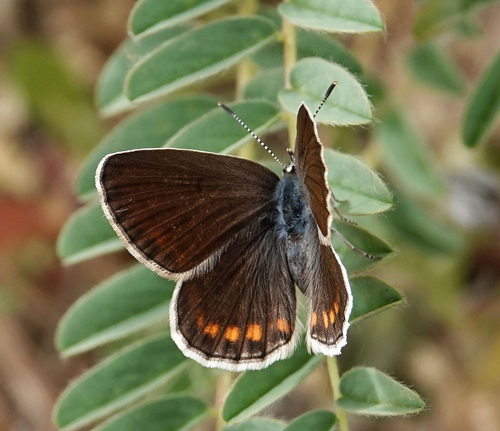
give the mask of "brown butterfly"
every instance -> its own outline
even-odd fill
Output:
[[[298,110],[295,153],[290,152],[291,162],[284,169],[281,179],[270,170],[257,163],[234,156],[179,149],[143,149],[110,154],[101,161],[96,174],[96,183],[106,217],[131,254],[161,277],[178,280],[170,306],[171,336],[185,355],[206,366],[238,371],[263,368],[277,360],[291,356],[299,339],[301,326],[296,317],[295,285],[306,295],[309,305],[306,341],[310,352],[337,355],[345,344],[352,299],[347,273],[331,244],[330,227],[332,218],[328,205],[332,197],[327,181],[327,172],[315,122],[304,103]],[[263,144],[229,108],[220,104]],[[321,107],[333,88],[333,83],[316,113]]]

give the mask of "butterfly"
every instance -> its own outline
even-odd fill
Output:
[[[184,354],[205,366],[237,371],[263,368],[280,359],[289,357],[297,346],[302,328],[297,316],[296,285],[307,298],[309,311],[306,332],[307,347],[311,352],[337,356],[345,344],[352,304],[352,295],[346,270],[332,246],[330,232],[332,217],[329,206],[332,195],[327,182],[327,171],[315,121],[304,103],[298,110],[295,152],[289,151],[291,162],[284,166],[282,178],[260,164],[236,156],[170,148],[133,150],[108,155],[100,163],[96,173],[96,184],[106,217],[131,254],[139,261],[162,277],[177,280],[170,307],[171,337]],[[263,144],[232,110],[220,104]],[[334,87],[335,82],[328,91],[316,114]]]

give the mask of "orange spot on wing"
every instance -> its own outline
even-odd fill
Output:
[[[224,334],[224,336],[228,341],[232,342],[236,342],[239,338],[239,328],[235,326],[231,326],[227,328]]]
[[[290,326],[288,322],[285,319],[281,318],[277,320],[277,326],[278,330],[284,332],[289,333],[290,331]]]
[[[336,315],[333,309],[331,310],[330,310],[329,314],[330,322],[333,324],[334,323],[336,319]]]
[[[246,334],[246,338],[251,340],[252,341],[260,341],[262,337],[262,330],[261,325],[257,324],[252,324],[248,326]]]
[[[201,329],[203,326],[204,322],[204,318],[203,316],[199,316],[197,319],[197,323],[198,329]]]
[[[339,309],[339,305],[338,303],[334,303],[335,314],[338,315]]]
[[[316,312],[312,312],[311,317],[311,327],[315,326],[317,322],[317,314]]]
[[[215,338],[219,332],[219,325],[215,323],[208,323],[204,329],[204,333],[208,335],[213,338]]]
[[[328,315],[326,311],[323,311],[323,321],[325,329],[328,328],[329,324]]]

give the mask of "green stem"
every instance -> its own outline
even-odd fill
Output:
[[[339,387],[340,383],[340,376],[336,357],[327,357],[327,363],[329,375],[333,393],[335,403],[340,397],[340,391]],[[336,405],[336,413],[339,423],[340,431],[349,431],[348,423],[346,413]]]
[[[381,147],[372,141],[365,148],[360,155],[360,157],[364,162],[366,164],[375,170],[380,170],[380,166],[382,161],[382,154]]]
[[[239,64],[236,70],[236,79],[235,92],[236,100],[244,100],[244,90],[248,83],[252,78],[255,72],[255,68],[251,59],[245,57]],[[255,14],[258,10],[259,2],[258,0],[242,0],[238,8],[238,14],[242,16]],[[241,157],[253,160],[256,158],[255,144],[252,141],[252,143],[245,145],[239,149],[237,154]]]
[[[221,372],[217,379],[216,383],[215,400],[215,411],[217,412],[216,421],[216,431],[222,431],[225,425],[225,423],[221,416],[221,413],[224,401],[227,394],[231,385],[232,373],[228,371],[224,371],[226,372]]]
[[[252,61],[249,59],[243,59],[240,63],[237,69],[236,74],[236,99],[239,100],[243,99],[244,89],[254,74],[253,65]],[[256,13],[258,10],[258,0],[245,0],[241,2],[238,8],[238,14],[241,16],[251,15]]]
[[[291,89],[290,75],[292,69],[296,63],[297,59],[296,36],[296,30],[293,24],[289,22],[283,17],[282,31],[284,40],[284,61],[285,83],[285,89]]]
[[[293,68],[297,61],[297,53],[296,30],[293,24],[289,22],[283,17],[282,25],[282,29],[284,52],[284,67],[285,89],[291,89],[290,75]],[[296,118],[288,113],[284,115],[288,125],[290,148],[293,149],[295,140],[296,128]]]

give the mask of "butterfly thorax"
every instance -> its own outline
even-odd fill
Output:
[[[308,204],[305,196],[305,192],[296,174],[292,169],[292,172],[284,172],[284,177],[279,183],[277,189],[278,204],[277,225],[280,235],[285,233],[288,237],[295,238],[302,237],[305,232],[311,210]]]

